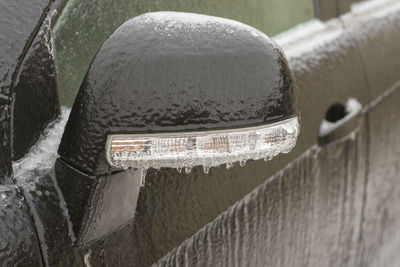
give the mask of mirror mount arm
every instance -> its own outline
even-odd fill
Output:
[[[141,175],[140,170],[130,170],[107,175],[91,176],[81,172],[59,158],[56,162],[55,169],[57,182],[60,188],[69,211],[75,235],[77,239],[76,246],[85,246],[117,230],[133,220],[139,195],[140,189]]]

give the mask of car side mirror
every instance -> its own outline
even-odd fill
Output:
[[[105,41],[91,64],[78,93],[59,148],[60,157],[56,167],[57,179],[67,203],[79,244],[84,245],[113,231],[133,219],[141,179],[143,179],[147,168],[157,168],[170,167],[189,171],[193,166],[203,165],[206,173],[209,167],[249,160],[269,159],[281,152],[288,153],[295,144],[299,131],[299,124],[295,81],[282,49],[263,33],[251,27],[235,21],[203,15],[173,12],[156,12],[142,15],[129,20],[122,25]],[[134,178],[126,177],[126,168],[132,168]]]

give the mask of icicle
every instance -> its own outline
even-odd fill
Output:
[[[122,162],[121,165],[121,166],[123,170],[127,170],[128,168],[128,166],[124,163],[126,162]]]
[[[108,167],[108,176],[111,176],[112,174],[112,167],[110,167],[112,166]]]
[[[141,178],[140,180],[140,184],[143,188],[145,185],[145,180],[147,172],[147,169],[144,168],[140,168],[140,174]]]
[[[185,167],[185,171],[187,174],[191,173],[192,169],[192,167]]]
[[[239,163],[240,167],[244,167],[246,163],[246,160],[240,160]]]
[[[208,174],[209,172],[210,166],[206,165],[203,165],[203,169],[204,173]]]
[[[181,173],[183,168],[181,165],[180,167],[178,167],[176,168],[179,174],[180,173]]]
[[[91,251],[89,248],[88,252],[84,255],[84,262],[86,266],[86,267],[90,267],[92,266],[90,262],[91,256]]]
[[[229,164],[227,161],[226,165],[226,169],[229,169],[233,167],[234,165],[234,164],[229,162]]]
[[[271,156],[267,156],[265,157],[264,158],[265,163],[266,162],[272,159],[272,157]]]

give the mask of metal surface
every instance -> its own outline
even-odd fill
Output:
[[[0,211],[0,253],[1,261],[12,264],[22,261],[21,265],[80,266],[149,266],[168,253],[158,264],[163,265],[195,264],[257,265],[267,264],[289,266],[307,265],[322,266],[399,266],[400,220],[398,175],[400,170],[399,127],[399,77],[397,60],[399,12],[392,3],[382,10],[375,9],[367,18],[344,18],[340,28],[328,33],[329,38],[319,35],[306,40],[314,44],[306,48],[296,41],[294,50],[287,49],[300,89],[299,97],[302,116],[302,129],[296,149],[290,154],[267,163],[261,161],[249,162],[245,168],[235,167],[231,169],[215,168],[206,176],[200,168],[195,168],[191,174],[180,174],[173,170],[149,170],[145,190],[141,191],[136,208],[135,221],[84,248],[74,247],[75,238],[71,223],[74,219],[57,184],[52,167],[57,156],[56,149],[62,130],[48,135],[45,140],[56,138],[57,142],[45,144],[39,152],[27,155],[20,164],[30,167],[14,176],[20,191],[8,186],[6,199],[0,195],[0,204],[8,206]],[[315,146],[319,125],[329,107],[334,103],[346,101],[350,97],[356,97],[365,108],[353,134],[320,148]],[[271,178],[272,174],[297,157],[293,163]]]
[[[360,222],[360,234],[359,238],[360,248],[358,252],[360,259],[360,266],[398,266],[400,263],[399,249],[400,239],[400,207],[398,204],[400,196],[400,124],[400,81],[396,82],[383,94],[372,102],[369,112],[369,128],[370,136],[367,180],[364,186],[364,194],[362,211],[363,213]]]
[[[37,239],[35,227],[29,214],[29,210],[25,204],[25,200],[19,189],[15,186],[8,186],[0,185],[0,231],[1,235],[0,242],[0,266],[43,266],[43,264]]]
[[[21,192],[24,199],[23,203],[30,212],[18,219],[23,220],[30,218],[32,226],[26,224],[27,228],[32,227],[36,233],[38,249],[40,249],[41,257],[45,266],[71,266],[75,265],[80,266],[84,264],[82,259],[85,252],[77,249],[72,246],[75,239],[70,220],[70,216],[60,189],[55,179],[54,164],[57,157],[57,149],[69,112],[64,112],[62,117],[58,120],[50,124],[39,140],[26,156],[20,161],[13,164],[14,176],[14,182]],[[16,236],[15,242],[19,242],[18,236]]]
[[[294,70],[299,87],[299,96],[302,118],[302,128],[298,144],[292,153],[284,157],[280,157],[268,163],[260,161],[248,163],[245,168],[233,168],[228,171],[222,168],[215,168],[206,176],[200,168],[195,168],[190,175],[179,174],[173,170],[149,171],[147,176],[145,189],[139,197],[135,223],[107,237],[102,244],[105,253],[101,257],[106,264],[114,265],[133,264],[147,266],[157,261],[166,252],[177,246],[177,250],[171,253],[171,257],[184,257],[186,244],[178,245],[193,234],[196,242],[192,247],[194,253],[214,261],[241,262],[241,258],[233,256],[240,255],[244,260],[249,259],[233,246],[228,247],[231,254],[224,258],[216,251],[209,254],[194,249],[205,248],[212,245],[201,233],[195,234],[200,229],[237,201],[247,196],[256,187],[294,158],[301,155],[317,142],[319,125],[332,103],[344,102],[350,97],[356,97],[364,107],[370,102],[363,63],[357,43],[364,35],[358,35],[356,27],[343,28],[341,22],[339,29],[333,30],[326,42],[320,43],[318,35],[303,46],[296,43],[293,48],[294,52],[288,51],[291,65]],[[274,210],[267,216],[268,220],[282,223],[279,229],[274,223],[269,223],[267,230],[272,239],[266,238],[264,247],[262,238],[258,241],[261,248],[272,246],[271,252],[260,251],[261,257],[273,252],[278,255],[272,257],[271,262],[285,261],[290,264],[301,257],[317,266],[327,259],[334,263],[359,265],[361,258],[358,254],[362,246],[354,240],[359,238],[361,230],[363,194],[367,170],[366,166],[369,137],[365,113],[355,141],[350,136],[346,139],[302,156],[304,166],[287,170],[288,176],[281,175],[276,181],[278,184],[290,179],[285,189],[280,192],[271,188],[269,203]],[[297,235],[305,236],[310,235],[311,241],[307,244],[308,252],[304,257],[304,239],[296,239]],[[362,23],[365,28],[377,27],[378,21],[365,19]],[[302,211],[313,217],[309,219],[310,226],[302,222]],[[318,217],[308,210],[308,205],[318,205]],[[302,183],[300,178],[309,179],[309,186],[295,187],[296,183]],[[210,232],[210,239],[217,243],[228,242],[213,236]],[[223,237],[235,239],[236,228]],[[208,263],[194,256],[189,263]],[[310,160],[318,171],[317,174],[306,165]],[[280,229],[288,229],[292,234],[279,243],[279,238],[284,238],[287,233]],[[288,246],[287,250],[290,256],[286,257],[281,253],[283,246]],[[259,213],[249,211],[248,218],[255,218]],[[294,206],[285,210],[285,199]],[[237,241],[239,249],[242,240],[240,232]],[[291,240],[296,240],[297,246],[289,246]],[[310,194],[320,200],[313,203]],[[92,254],[93,261],[97,259],[95,249]],[[166,261],[175,264],[175,259],[170,260],[168,255]],[[385,69],[387,65],[383,63],[378,68]],[[230,223],[237,225],[232,215]],[[308,44],[314,42],[318,43],[309,48]],[[244,226],[253,227],[243,220]],[[299,223],[292,224],[292,217]],[[321,235],[312,235],[313,230]],[[247,246],[253,249],[250,241]],[[391,14],[392,19],[398,15]],[[334,252],[330,255],[332,245]],[[344,214],[343,218],[336,214]],[[369,51],[374,54],[374,48]],[[297,205],[303,205],[300,210]],[[280,216],[286,216],[284,221]]]
[[[0,157],[0,182],[4,175],[11,176],[11,158],[15,160],[23,156],[37,140],[41,132],[51,120],[55,119],[59,114],[59,105],[53,57],[50,52],[51,47],[49,33],[49,27],[52,13],[57,9],[60,1],[49,1],[38,0],[17,2],[0,1],[0,41],[1,45],[0,56]]]
[[[399,266],[399,232],[400,214],[398,206],[399,152],[399,76],[396,57],[389,58],[397,53],[391,48],[397,45],[399,11],[382,11],[378,15],[362,19],[350,26],[350,20],[345,21],[346,29],[318,51],[325,51],[312,57],[314,50],[301,60],[291,57],[299,87],[302,118],[302,129],[297,148],[301,150],[303,146],[316,132],[317,127],[310,127],[319,116],[311,115],[328,101],[332,103],[342,102],[341,97],[345,93],[353,97],[358,94],[365,107],[359,129],[347,137],[321,148],[314,147],[281,172],[271,178],[189,239],[168,254],[157,264],[162,266],[193,265],[283,266]],[[347,40],[355,46],[339,45],[340,49],[331,49],[338,44],[338,40]],[[322,64],[328,60],[338,59],[352,53],[332,65]],[[336,66],[325,74],[320,66]],[[302,79],[299,74],[311,75],[315,78]],[[311,102],[310,95],[319,100]],[[347,70],[352,76],[340,71]],[[362,90],[354,90],[361,85]],[[325,114],[318,111],[321,117]]]
[[[357,248],[360,217],[360,208],[362,204],[362,191],[364,178],[365,146],[365,130],[336,143],[323,148],[315,147],[310,149],[284,169],[266,181],[252,192],[159,261],[156,266],[353,266],[356,261],[355,257]]]
[[[58,115],[58,104],[56,92],[53,61],[47,46],[50,42],[47,29],[49,25],[45,25],[44,21],[50,10],[55,10],[60,1],[38,1],[0,1],[0,118],[0,230],[1,236],[0,247],[0,265],[5,266],[43,266],[42,253],[38,235],[37,226],[31,216],[32,212],[21,189],[10,185],[1,185],[2,183],[12,184],[12,177],[11,160],[21,157],[37,139],[47,123]],[[23,116],[28,120],[20,120],[21,110],[26,111]],[[35,93],[40,97],[32,97]],[[23,101],[24,97],[30,101]],[[21,131],[21,124],[25,125]],[[51,92],[46,95],[42,92]]]
[[[11,88],[15,74],[15,70],[21,63],[20,57],[24,50],[26,44],[31,37],[31,32],[33,32],[42,13],[48,2],[44,0],[34,1],[11,2],[2,0],[0,3],[0,41],[1,45],[0,56],[0,142],[0,183],[4,176],[11,176],[11,119],[12,115],[11,106],[13,101]]]
[[[332,107],[335,108],[334,104],[329,110],[328,110],[324,120],[322,121],[318,131],[318,145],[322,146],[340,139],[348,135],[358,127],[358,121],[360,116],[361,110],[361,104],[357,100],[353,99],[349,99],[346,103],[346,105],[343,110],[344,114],[340,114],[341,117],[336,118],[332,121],[328,120],[333,118],[327,118],[328,114],[331,110]]]
[[[52,51],[52,45],[50,41],[50,23],[52,12],[57,8],[57,4],[53,4],[49,13],[42,23],[38,30],[38,34],[34,39],[26,54],[19,70],[18,77],[15,82],[13,90],[13,152],[13,161],[21,158],[38,139],[41,133],[49,123],[60,115],[60,105],[57,85],[56,82],[56,73]]]
[[[400,194],[398,185],[400,166],[400,153],[399,144],[400,124],[398,104],[400,100],[400,83],[387,90],[385,96],[366,109],[359,128],[343,139],[324,147],[314,147],[252,192],[158,262],[156,266],[334,266],[398,266],[400,259],[398,252],[400,236],[400,210],[397,204]]]

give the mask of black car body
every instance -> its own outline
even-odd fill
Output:
[[[2,53],[0,59],[0,185],[0,263],[5,266],[145,266],[153,264],[164,266],[186,265],[193,266],[396,266],[399,262],[398,250],[400,211],[396,203],[399,199],[400,117],[400,58],[397,53],[400,42],[400,8],[395,1],[365,10],[357,10],[300,35],[292,33],[277,39],[288,57],[298,88],[298,94],[289,97],[300,105],[301,133],[296,146],[292,152],[267,162],[260,160],[248,162],[244,167],[236,166],[228,170],[223,166],[212,168],[206,175],[201,167],[194,167],[191,173],[180,173],[173,169],[148,169],[145,185],[138,194],[134,221],[87,244],[81,243],[75,221],[81,221],[85,214],[79,209],[86,204],[87,195],[78,188],[90,188],[92,176],[97,175],[91,162],[93,156],[78,156],[79,162],[74,157],[93,147],[88,138],[80,141],[74,134],[64,137],[59,160],[58,147],[70,110],[61,110],[56,79],[57,72],[52,54],[49,27],[56,11],[64,6],[58,1],[26,1],[18,4],[1,3],[0,32]],[[68,123],[72,134],[77,124],[82,129],[91,126],[76,111]],[[77,97],[76,107],[92,101],[91,85],[83,84],[90,91]],[[320,126],[324,119],[330,123],[331,130],[321,135]],[[362,107],[353,111],[349,99],[355,99]],[[196,130],[180,127],[178,118],[175,125],[179,131]],[[87,77],[93,85],[102,77]],[[69,207],[71,202],[77,201],[76,210]],[[158,131],[154,124],[145,131]],[[102,168],[102,175],[109,173]],[[113,172],[113,176],[125,172]],[[125,95],[119,95],[122,102]]]

